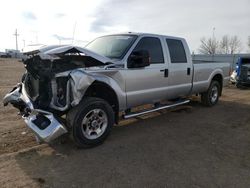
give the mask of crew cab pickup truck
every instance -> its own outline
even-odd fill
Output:
[[[49,142],[69,132],[78,147],[91,147],[102,143],[107,137],[113,125],[118,123],[119,119],[135,117],[147,113],[188,103],[187,97],[198,93],[201,97],[201,102],[207,106],[212,106],[216,104],[222,92],[222,87],[228,83],[230,68],[229,63],[204,62],[193,62],[186,42],[183,38],[141,33],[124,33],[99,37],[83,48],[75,46],[46,46],[37,50],[25,53],[26,57],[24,63],[27,71],[23,76],[21,82],[9,93],[3,99],[4,106],[10,103],[19,110],[26,124],[35,134],[39,141]],[[152,108],[142,111],[133,111],[134,107],[151,103]],[[172,103],[163,102],[167,100]]]

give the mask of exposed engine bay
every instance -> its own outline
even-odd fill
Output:
[[[52,109],[59,111],[66,111],[70,105],[74,106],[78,104],[81,99],[85,89],[88,88],[83,85],[89,86],[95,79],[92,76],[85,72],[84,70],[88,67],[104,66],[111,63],[103,63],[101,60],[103,59],[97,59],[87,55],[85,51],[76,47],[68,46],[65,46],[57,48],[41,51],[43,50],[32,52],[26,53],[27,58],[23,62],[27,70],[22,79],[23,84],[24,82],[25,89],[30,98],[33,102],[34,108],[38,108],[44,110],[50,111]]]

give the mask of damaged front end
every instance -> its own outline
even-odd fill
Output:
[[[40,142],[49,142],[68,132],[67,127],[63,124],[63,120],[61,117],[72,107],[78,105],[89,85],[95,81],[94,77],[85,72],[85,68],[93,66],[104,66],[109,59],[82,48],[69,46],[56,47],[47,47],[31,52],[26,53],[27,58],[23,61],[27,70],[22,79],[22,83],[18,84],[15,88],[4,97],[3,102],[5,106],[9,103],[20,110],[20,114],[29,128],[35,133]]]
[[[13,104],[12,105],[20,110],[20,114],[29,128],[35,133],[39,142],[49,142],[62,135],[63,134],[67,133],[67,130],[65,126],[57,120],[57,119],[52,113],[48,111],[44,111],[39,109],[35,109],[33,104],[29,97],[28,96],[24,88],[24,84],[22,83],[23,84],[18,84],[18,86],[16,87],[9,93],[5,96],[3,102],[5,106],[9,103]]]

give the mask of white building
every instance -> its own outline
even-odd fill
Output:
[[[22,54],[19,50],[9,49],[5,49],[5,53],[8,54],[13,58],[22,58],[23,55]]]

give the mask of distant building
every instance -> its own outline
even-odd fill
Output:
[[[8,54],[13,58],[22,58],[23,55],[22,54],[19,50],[9,49],[5,49],[5,53]]]

